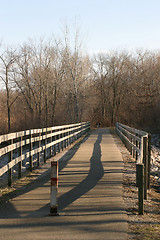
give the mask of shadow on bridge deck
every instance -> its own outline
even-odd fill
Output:
[[[3,209],[0,209],[0,232],[4,240],[32,239],[34,236],[34,239],[75,239],[127,239],[127,225],[125,207],[122,196],[122,180],[123,164],[120,152],[116,146],[114,140],[110,134],[108,129],[97,129],[90,134],[81,144],[77,144],[71,149],[59,160],[60,164],[59,185],[59,196],[58,200],[60,217],[48,217],[49,212],[50,186],[49,180],[50,178],[50,170],[45,171],[44,175],[29,186],[22,190],[8,203],[3,206]],[[46,168],[51,167],[48,162]]]
[[[104,171],[103,166],[101,160],[101,149],[100,145],[102,138],[102,133],[99,133],[96,141],[94,144],[93,154],[90,160],[90,167],[89,171],[86,171],[86,178],[72,189],[59,197],[58,201],[59,203],[59,209],[61,210],[65,208],[74,201],[82,196],[87,192],[93,188],[99,181],[103,176],[104,175]],[[85,174],[84,172],[74,171],[66,171],[68,172],[64,174],[69,174],[71,177],[74,176],[74,178],[78,178],[76,177],[80,174]]]

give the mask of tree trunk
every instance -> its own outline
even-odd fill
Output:
[[[55,83],[54,93],[54,97],[52,111],[52,126],[54,126],[55,110],[57,97],[57,87]]]
[[[8,133],[10,133],[11,129],[11,123],[10,108],[10,96],[8,82],[8,68],[6,68],[6,86],[7,100],[7,106],[8,120]]]

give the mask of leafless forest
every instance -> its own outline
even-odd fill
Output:
[[[96,55],[91,57],[84,52],[76,36],[71,45],[66,35],[63,41],[54,39],[47,40],[29,41],[15,49],[8,47],[0,46],[0,134],[32,128],[40,128],[44,127],[84,121],[90,121],[93,127],[99,122],[102,126],[113,126],[117,120],[131,126],[142,128],[159,128],[160,120],[160,52],[153,52],[140,50],[133,53],[125,51],[114,51]]]

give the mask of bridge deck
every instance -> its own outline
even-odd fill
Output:
[[[122,195],[122,191],[123,163],[121,155],[108,129],[97,129],[91,133],[87,139],[76,149],[74,148],[75,153],[69,151],[60,161],[60,165],[61,171],[59,175],[59,210],[60,216],[52,217],[48,217],[49,210],[50,188],[48,171],[37,181],[26,190],[3,207],[0,214],[0,233],[3,240],[21,240],[58,239],[70,240],[83,239],[111,240],[118,239],[127,239],[127,224],[125,208]],[[51,166],[48,163],[47,167]]]

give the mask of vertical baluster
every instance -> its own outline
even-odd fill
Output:
[[[150,187],[150,169],[151,155],[151,134],[148,134],[148,190]]]
[[[41,165],[40,164],[40,156],[41,150],[40,152],[41,143],[41,139],[40,141],[41,135],[41,133],[38,134],[39,139],[38,142],[38,146],[39,150],[38,151],[37,162],[37,166]]]
[[[58,153],[60,153],[60,141],[58,144]],[[60,134],[58,134],[57,137],[58,141],[60,138]]]
[[[21,178],[22,176],[22,159],[18,164],[18,178]],[[22,136],[19,138],[20,142],[19,140],[20,144],[19,151],[19,156],[22,156],[22,140],[23,140]]]
[[[56,144],[54,142],[53,149],[53,156],[57,155],[56,154]],[[56,140],[56,137],[54,134],[53,139],[51,140],[55,142]],[[54,129],[54,133],[55,134],[55,130]]]
[[[11,167],[8,171],[8,186],[11,186],[12,182],[12,169]],[[13,155],[13,151],[10,151],[8,155],[8,162],[9,164],[12,160]],[[13,143],[13,139],[10,140],[10,145],[14,144]]]
[[[44,152],[44,162],[46,162],[47,156],[46,148],[47,140],[47,129],[46,129],[44,137],[45,137],[44,140],[44,147],[45,145]]]
[[[147,137],[143,137],[143,156],[144,172],[144,199],[147,199],[147,195],[148,181],[148,146]]]
[[[51,158],[52,154],[52,147],[50,145],[49,150],[49,158]],[[49,143],[53,142],[52,141],[52,135],[49,139]],[[52,134],[52,130],[48,133]]]
[[[31,172],[33,169],[33,157],[31,152],[33,147],[32,138],[32,134],[30,134],[30,140],[29,149],[30,153],[29,162],[29,168]]]

